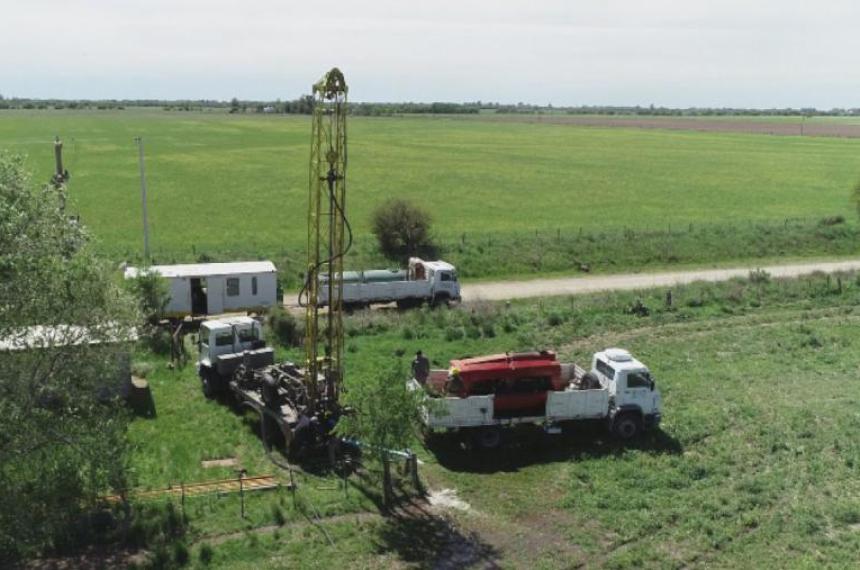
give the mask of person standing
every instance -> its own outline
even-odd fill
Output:
[[[430,371],[430,362],[428,358],[423,355],[422,351],[417,351],[416,356],[412,363],[412,375],[419,383],[424,384],[428,379]]]

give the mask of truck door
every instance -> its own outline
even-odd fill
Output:
[[[640,371],[626,371],[626,376],[623,380],[624,387],[620,395],[617,399],[620,406],[633,405],[639,407],[645,415],[651,413],[652,391],[652,381],[648,372],[644,370]]]

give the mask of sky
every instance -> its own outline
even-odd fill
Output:
[[[39,98],[292,99],[309,92],[311,84],[333,65],[344,70],[352,101],[487,101],[563,105],[629,105],[741,107],[860,107],[860,76],[858,72],[860,4],[857,0],[535,0],[376,0],[330,1],[257,0],[250,2],[215,0],[0,0],[0,95]]]

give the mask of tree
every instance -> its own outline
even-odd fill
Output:
[[[408,201],[401,199],[391,199],[380,206],[372,214],[372,230],[377,239],[379,247],[383,254],[392,259],[401,261],[410,256],[422,254],[431,256],[435,251],[430,234],[432,220],[429,213]]]
[[[400,365],[394,365],[378,375],[355,383],[349,390],[347,403],[356,409],[356,413],[344,416],[337,424],[337,434],[359,440],[371,450],[370,456],[378,461],[382,458],[378,450],[400,450],[410,447],[421,421],[422,392],[407,390],[406,377]]]
[[[65,188],[36,187],[24,169],[22,157],[0,152],[0,395],[0,553],[0,561],[62,547],[78,539],[86,528],[80,517],[104,491],[125,487],[125,428],[127,416],[113,381],[126,349],[114,341],[127,337],[137,318],[136,306],[113,280],[111,270],[88,246],[86,229],[65,211]]]
[[[240,108],[239,100],[235,97],[231,99],[230,105],[230,109],[229,113],[235,113],[239,112]]]

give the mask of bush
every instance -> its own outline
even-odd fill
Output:
[[[446,328],[445,337],[447,341],[453,341],[462,339],[464,336],[464,332],[462,327],[450,327]]]
[[[280,344],[285,347],[298,346],[302,343],[303,337],[303,330],[295,316],[282,308],[278,307],[269,314],[268,323],[270,330]]]
[[[199,554],[199,559],[201,564],[205,566],[209,564],[212,560],[214,553],[213,548],[209,544],[205,543],[200,547]]]
[[[159,327],[154,327],[146,338],[151,351],[162,356],[171,352],[172,340],[172,336],[166,329]]]
[[[388,258],[396,260],[403,260],[414,255],[424,255],[433,256],[435,250],[430,236],[431,218],[428,212],[406,200],[400,199],[392,199],[379,206],[373,213],[371,223],[373,232],[377,239],[380,251]]]

